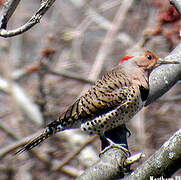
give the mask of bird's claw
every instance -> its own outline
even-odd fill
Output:
[[[99,155],[99,157],[107,151],[112,148],[117,148],[122,150],[126,155],[126,156],[130,156],[130,153],[128,149],[126,144],[117,144],[113,142],[113,141],[108,138],[105,138],[108,140],[109,144],[109,146],[108,146],[101,151]]]

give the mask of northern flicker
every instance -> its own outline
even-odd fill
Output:
[[[145,53],[139,56],[127,56],[122,59],[119,65],[103,76],[101,80],[99,80],[82,96],[77,99],[58,119],[47,125],[47,126],[40,135],[31,141],[22,148],[17,153],[32,149],[50,136],[51,136],[58,132],[68,129],[80,128],[83,131],[88,132],[88,134],[97,134],[101,137],[105,138],[105,132],[124,124],[134,116],[144,105],[147,99],[149,92],[149,76],[152,70],[162,64],[176,63],[172,61],[163,61],[150,51],[146,51]]]

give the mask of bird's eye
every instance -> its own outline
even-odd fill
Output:
[[[152,56],[148,54],[147,57],[149,60],[152,60],[153,57]]]

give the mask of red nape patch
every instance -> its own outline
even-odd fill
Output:
[[[123,58],[122,59],[120,62],[120,64],[125,61],[130,59],[134,57],[135,56],[126,56]]]

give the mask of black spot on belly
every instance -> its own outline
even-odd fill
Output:
[[[104,128],[104,126],[105,125],[101,124],[101,128]]]
[[[149,89],[146,88],[141,85],[140,87],[139,85],[139,88],[141,96],[142,101],[143,101],[147,100],[149,93]]]

